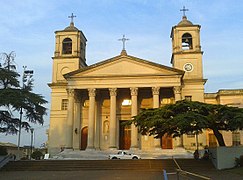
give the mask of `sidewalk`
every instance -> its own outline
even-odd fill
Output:
[[[100,151],[96,150],[92,151],[93,150],[87,151],[82,151],[78,150],[78,151],[66,149],[64,151],[59,153],[51,158],[49,159],[54,159],[61,160],[66,159],[71,160],[69,159],[78,160],[103,160],[108,159],[109,154],[118,154],[116,153],[120,150],[106,150]],[[168,150],[166,149],[162,150],[162,149],[150,151],[138,150],[131,151],[127,150],[128,152],[139,155],[143,159],[171,159],[172,157],[177,158],[193,158],[193,154],[190,152],[189,152],[182,148],[176,148],[178,149]]]

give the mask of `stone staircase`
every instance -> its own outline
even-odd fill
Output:
[[[176,167],[175,163],[171,160],[167,159],[168,160],[51,160],[29,161],[11,161],[0,170],[5,171],[70,171],[93,170],[138,170],[145,171],[143,170],[150,171],[161,171],[165,168],[174,171]]]
[[[43,160],[21,161],[11,161],[0,170],[3,171],[71,171],[94,170],[126,170],[149,171],[161,171],[161,173],[164,168],[168,172],[175,172],[178,167],[176,165],[172,158],[173,156],[176,160],[183,170],[189,171],[196,172],[195,170],[205,169],[205,167],[215,169],[210,161],[199,161],[192,159],[192,153],[188,152],[183,149],[175,149],[173,150],[166,150],[144,151],[139,150],[131,151],[130,152],[140,155],[142,159],[136,160],[108,160],[108,154],[116,154],[119,150],[114,150],[100,151],[94,150],[80,151],[66,150],[47,160]]]
[[[164,168],[168,172],[176,172],[177,167],[173,159],[143,159],[139,160],[42,160],[36,161],[38,160],[26,161],[11,161],[0,170],[3,171],[72,171],[93,170],[125,170],[148,171],[161,171],[161,173]],[[210,161],[197,160],[191,159],[176,159],[176,160],[182,169],[187,171],[196,172],[194,171],[205,169],[205,167],[208,169],[215,169]]]

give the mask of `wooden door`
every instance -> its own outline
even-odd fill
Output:
[[[172,141],[172,137],[167,135],[166,133],[161,139],[162,149],[172,149],[173,148]]]
[[[88,133],[88,127],[87,126],[83,128],[82,127],[81,136],[81,150],[85,150],[87,147]]]
[[[122,123],[123,122],[125,121],[120,121],[119,130],[119,149],[124,150],[129,150],[131,145],[131,126],[123,126]]]

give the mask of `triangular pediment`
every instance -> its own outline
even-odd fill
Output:
[[[119,76],[140,76],[161,75],[165,76],[178,75],[182,75],[184,72],[180,70],[155,63],[145,60],[125,55],[127,56],[118,56],[101,62],[87,67],[87,68],[82,69],[66,74],[65,77],[100,77]]]

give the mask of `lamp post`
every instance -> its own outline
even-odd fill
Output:
[[[22,93],[22,92],[28,84],[30,81],[30,80],[33,76],[33,70],[26,70],[27,66],[23,66],[24,72],[23,70],[22,81],[22,86],[20,90],[20,93]],[[21,105],[20,111],[19,126],[18,141],[18,159],[20,159],[20,145],[21,129],[22,121],[23,109]]]
[[[196,149],[198,152],[199,147],[198,138],[198,131],[197,129],[195,135],[196,133]],[[197,125],[197,124],[196,120],[195,122],[194,120],[191,124],[191,127],[192,125],[195,129]]]
[[[196,149],[198,150],[199,145],[198,140],[198,131],[196,131]]]
[[[31,158],[33,146],[33,136],[34,128],[30,128],[31,134],[31,141],[30,154],[30,160]]]

